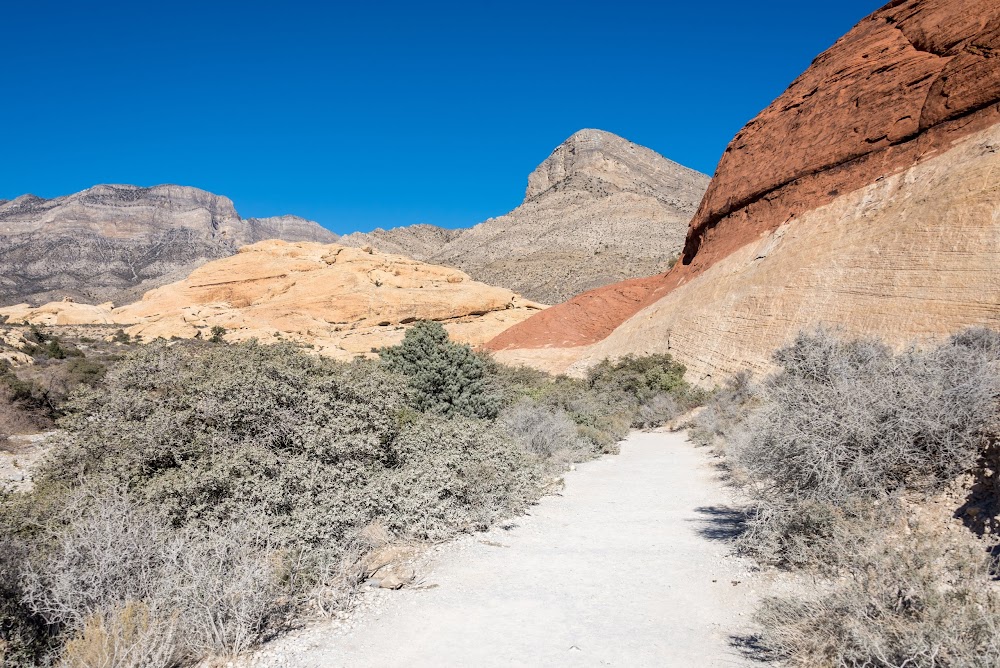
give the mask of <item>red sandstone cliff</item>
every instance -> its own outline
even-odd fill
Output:
[[[622,323],[740,249],[789,222],[889,176],[898,174],[939,155],[966,137],[1000,123],[1000,4],[994,0],[895,0],[868,17],[820,56],[783,94],[738,133],[721,158],[715,176],[689,228],[682,262],[666,274],[624,282],[589,292],[539,314],[501,334],[488,345],[495,350],[581,347],[604,339]]]

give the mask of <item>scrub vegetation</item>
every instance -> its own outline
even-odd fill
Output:
[[[441,540],[460,532],[476,531],[521,512],[548,490],[567,464],[610,452],[633,425],[655,425],[696,402],[700,395],[683,381],[683,368],[664,356],[604,364],[581,380],[504,367],[465,346],[451,342],[439,323],[418,323],[398,347],[381,350],[380,358],[335,362],[286,344],[175,342],[124,348],[126,354],[78,385],[51,415],[58,427],[49,456],[35,473],[33,490],[0,496],[0,655],[8,666],[182,666],[211,656],[236,656],[307,616],[339,609],[363,579],[375,529],[387,542]],[[6,368],[14,387],[24,370]]]
[[[743,374],[713,396],[692,430],[694,438],[723,450],[732,480],[747,492],[755,504],[736,546],[762,564],[807,574],[815,586],[803,595],[766,599],[758,618],[763,630],[758,646],[795,666],[994,666],[1000,664],[1000,591],[995,583],[996,519],[998,510],[997,439],[1000,410],[1000,334],[987,329],[970,329],[931,349],[911,348],[898,353],[876,340],[846,338],[827,331],[804,333],[774,356],[778,371],[755,385]]]

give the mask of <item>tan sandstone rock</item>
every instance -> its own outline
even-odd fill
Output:
[[[258,339],[267,343],[285,339],[311,344],[321,353],[346,359],[401,340],[407,324],[419,320],[441,320],[454,339],[478,346],[511,325],[526,318],[544,306],[523,299],[509,290],[477,283],[458,270],[422,263],[408,258],[335,245],[266,241],[241,248],[239,254],[203,265],[184,280],[150,291],[138,302],[118,308],[57,301],[37,308],[18,306],[0,310],[12,323],[27,322],[45,325],[76,324],[121,324],[129,334],[146,341],[158,338],[208,338],[214,326],[224,327],[227,340]]]

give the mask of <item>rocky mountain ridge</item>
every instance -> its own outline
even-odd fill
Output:
[[[28,194],[0,204],[0,305],[22,302],[40,303],[66,297],[89,303],[109,301],[124,303],[138,298],[147,290],[184,276],[206,261],[234,254],[240,246],[271,238],[293,241],[335,242],[337,236],[313,222],[294,216],[242,219],[229,199],[193,187],[167,185],[144,188],[127,185],[99,185],[75,194],[48,200]]]
[[[665,270],[680,253],[687,224],[707,186],[709,178],[616,135],[599,130],[588,129],[577,132],[559,146],[529,176],[523,204],[509,213],[460,231],[447,231],[427,225],[343,236],[341,243],[403,253],[425,261],[457,267],[483,282],[508,287],[534,300],[554,304],[593,288],[625,279]]]

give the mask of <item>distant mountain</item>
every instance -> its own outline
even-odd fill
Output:
[[[652,151],[603,130],[581,130],[565,141],[529,176],[524,203],[510,213],[463,230],[445,230],[427,224],[344,236],[339,243],[408,255],[420,260],[457,267],[479,281],[506,287],[536,301],[556,304],[584,291],[621,280],[665,271],[682,249],[687,226],[709,184],[709,177],[669,160]]]
[[[409,256],[418,259],[425,259],[431,257],[452,241],[458,238],[465,231],[460,229],[449,229],[427,224],[417,224],[386,230],[380,228],[368,233],[357,232],[342,236],[338,242],[343,245],[357,247],[370,246],[386,253]]]
[[[99,185],[75,194],[48,200],[27,194],[10,201],[0,201],[0,305],[24,302],[35,304],[67,298],[90,303],[112,301],[119,304],[134,301],[148,290],[187,276],[192,270],[210,260],[233,255],[240,246],[274,238],[289,241],[334,242],[338,237],[314,222],[294,216],[241,219],[231,200],[196,188],[172,185],[144,188],[128,185]]]

